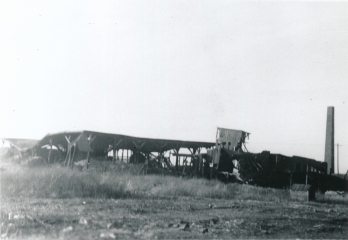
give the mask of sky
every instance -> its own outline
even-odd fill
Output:
[[[256,153],[265,150],[290,156],[296,155],[324,161],[327,106],[335,106],[335,144],[339,143],[340,173],[348,169],[348,16],[348,2],[280,1],[207,1],[201,0],[169,1],[64,1],[10,1],[2,0],[0,7],[0,137],[41,139],[45,134],[65,131],[88,130],[142,137],[215,142],[216,127],[236,129],[251,133],[247,145],[248,150]]]

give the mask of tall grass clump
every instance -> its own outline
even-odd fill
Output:
[[[110,175],[108,180],[105,180],[105,175],[95,172],[82,172],[60,167],[40,167],[36,168],[20,168],[10,171],[6,171],[1,174],[1,195],[4,196],[14,197],[18,196],[25,197],[34,197],[45,198],[49,197],[56,198],[87,197],[120,198],[127,196],[127,192],[125,189],[125,184],[119,177]]]
[[[329,191],[324,194],[318,191],[317,193],[316,191],[316,201],[321,203],[336,204],[343,204],[348,205],[348,194],[346,193],[341,193],[330,191]]]
[[[6,197],[19,197],[56,198],[90,197],[105,198],[118,198],[161,197],[191,197],[202,198],[260,200],[272,201],[278,199],[288,199],[288,191],[282,190],[262,188],[252,186],[236,184],[225,184],[219,181],[194,178],[184,178],[168,176],[154,175],[138,175],[127,172],[119,172],[115,171],[103,172],[90,171],[88,172],[83,172],[63,167],[49,166],[32,168],[28,167],[19,167],[4,171],[1,174],[0,180],[1,186],[1,196]]]

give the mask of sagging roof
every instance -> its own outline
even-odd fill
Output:
[[[29,139],[23,139],[7,138],[3,138],[1,139],[4,143],[5,141],[7,142],[12,146],[16,148],[16,149],[20,151],[24,151],[33,147],[39,142],[39,140]]]
[[[116,134],[105,133],[90,131],[80,131],[76,132],[64,132],[53,134],[48,134],[36,144],[36,147],[41,147],[50,144],[51,140],[52,145],[67,147],[69,141],[71,145],[76,144],[80,151],[86,152],[91,151],[104,151],[108,149],[125,149],[136,150],[147,153],[154,152],[164,152],[173,149],[188,148],[195,149],[203,147],[208,148],[215,146],[215,143],[211,142],[182,141],[178,140],[157,139],[147,138],[142,138]]]

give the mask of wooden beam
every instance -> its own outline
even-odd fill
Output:
[[[144,146],[146,142],[145,141],[140,145],[139,149],[140,149]]]
[[[116,152],[116,148],[119,146],[123,139],[120,139],[116,144],[116,138],[114,138],[113,153],[113,162],[117,160],[116,155],[117,157]]]
[[[69,142],[68,146],[66,158],[64,162],[64,165],[68,166],[69,160],[70,162],[71,148],[70,144]]]
[[[153,144],[157,147],[159,151],[157,152],[161,152],[163,148],[164,147],[168,144],[166,143],[162,144],[164,145],[159,145],[154,142]]]
[[[87,167],[86,165],[87,171],[89,169],[90,157],[90,152],[87,152]]]
[[[65,138],[70,145],[70,140],[71,136],[67,137],[66,135]]]
[[[95,140],[97,136],[95,136],[90,140],[90,144]]]
[[[138,145],[137,144],[134,140],[132,141],[136,148],[138,148]]]
[[[182,154],[174,153],[171,155],[176,156],[190,157],[193,157],[194,154]]]
[[[48,160],[48,164],[50,164],[50,160],[52,149],[52,139],[49,140],[50,148],[48,158],[47,162]]]
[[[117,148],[123,140],[124,139],[121,139],[117,142],[119,143],[116,143],[116,139],[115,140],[116,145],[115,143],[114,148]]]
[[[163,152],[159,152],[158,155],[158,166],[161,167],[162,156]]]
[[[71,160],[71,168],[73,168],[73,167],[74,163],[73,165],[74,161],[74,157],[76,149],[76,142],[74,145],[74,149],[73,154]]]
[[[137,149],[141,149],[145,144],[147,142],[143,141],[139,146],[134,140],[132,141]]]
[[[161,149],[167,145],[167,143],[164,143],[161,147]]]
[[[176,148],[178,149],[174,149],[174,152],[176,155],[175,169],[178,170],[179,162],[179,155],[178,155],[180,148]]]
[[[115,157],[116,153],[116,151],[117,150],[113,149],[113,158],[112,162],[115,162],[116,157],[115,159],[116,155]]]

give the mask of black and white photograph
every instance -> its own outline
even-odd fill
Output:
[[[0,239],[348,239],[348,1],[194,0],[58,0],[0,0]]]

